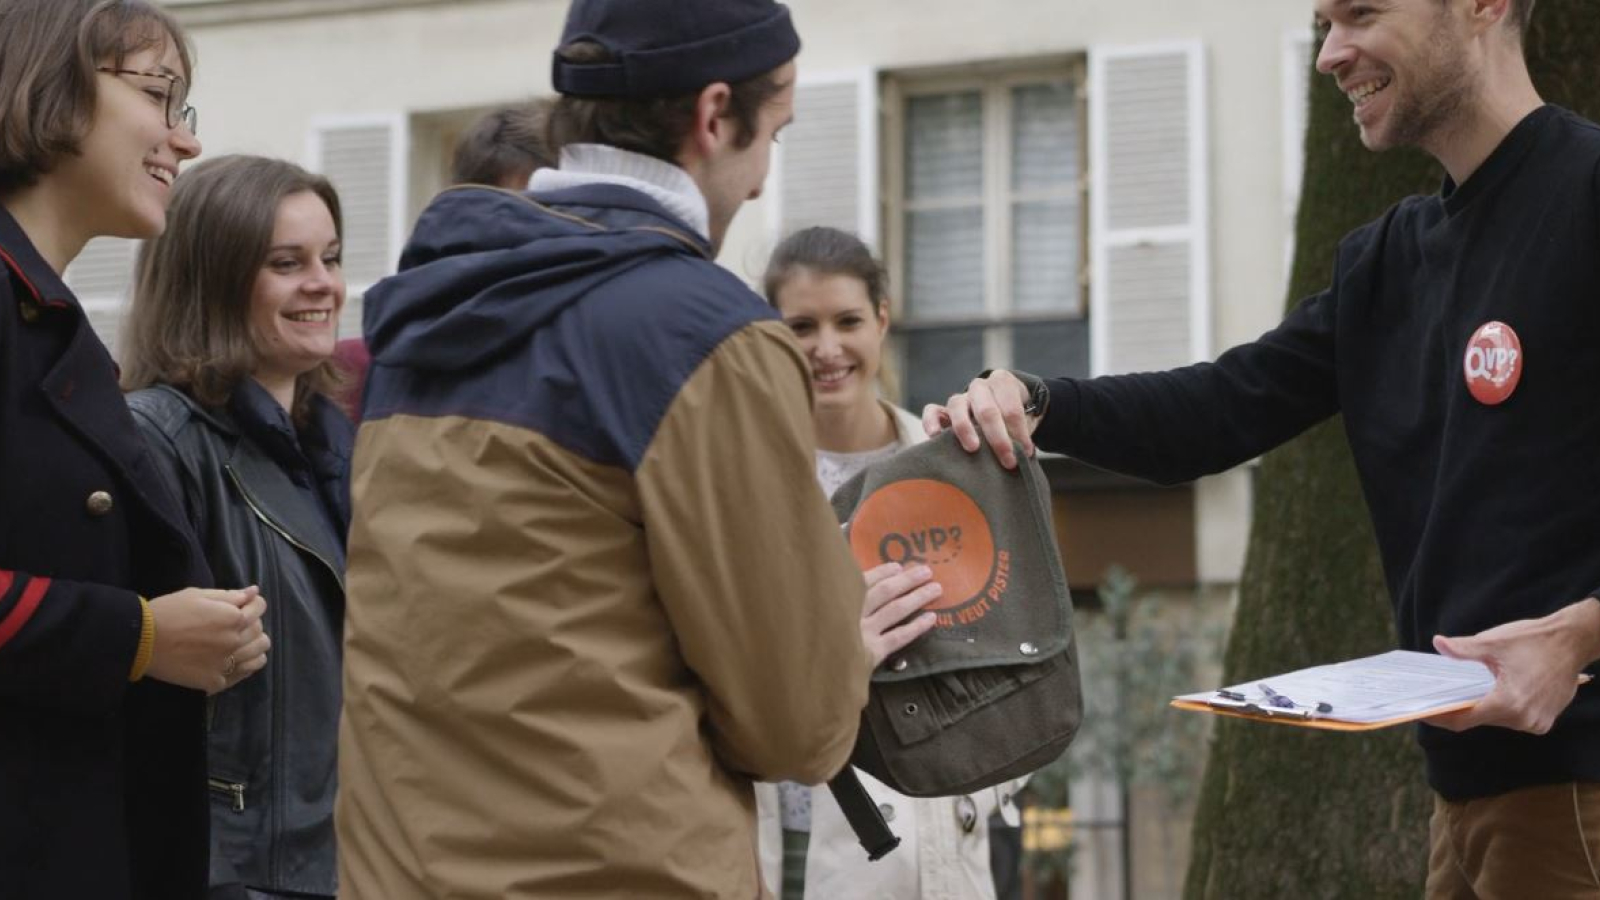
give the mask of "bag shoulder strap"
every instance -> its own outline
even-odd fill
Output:
[[[892,832],[877,805],[872,799],[861,782],[853,767],[847,765],[841,773],[827,783],[830,790],[871,861],[877,861],[892,851],[901,843],[901,839]]]

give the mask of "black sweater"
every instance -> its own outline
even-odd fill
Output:
[[[1600,127],[1550,105],[1527,116],[1463,186],[1446,183],[1438,196],[1409,198],[1341,241],[1332,286],[1300,303],[1276,329],[1207,363],[1167,372],[1048,382],[1052,401],[1035,437],[1040,448],[1069,454],[1098,466],[1163,483],[1186,481],[1243,463],[1336,413],[1342,414],[1376,532],[1403,648],[1430,651],[1433,634],[1468,635],[1508,621],[1544,615],[1600,591]],[[1573,780],[1600,781],[1600,688],[1600,681],[1579,694],[1552,732],[1542,738],[1491,727],[1458,734],[1421,726],[1432,786],[1450,800],[1486,796],[1525,786]],[[1492,319],[1507,323],[1520,335],[1524,365],[1513,396],[1495,407],[1472,398],[1462,370],[1472,333]]]

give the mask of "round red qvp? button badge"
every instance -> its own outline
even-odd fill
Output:
[[[1492,406],[1500,404],[1511,397],[1519,384],[1524,364],[1523,352],[1519,337],[1509,325],[1498,321],[1492,321],[1480,326],[1469,341],[1464,355],[1463,370],[1466,384],[1471,395],[1481,403]]]

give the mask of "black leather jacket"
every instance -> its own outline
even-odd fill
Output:
[[[242,887],[333,896],[336,892],[336,858],[332,815],[336,784],[336,744],[341,695],[341,634],[344,602],[343,537],[349,509],[342,507],[338,535],[315,499],[228,411],[205,407],[171,387],[161,386],[129,394],[128,402],[156,460],[171,471],[219,587],[259,585],[268,605],[263,624],[273,643],[265,669],[210,699],[208,776],[212,791],[211,896],[244,897]],[[352,426],[329,406],[319,411],[340,478],[341,497],[346,497]]]

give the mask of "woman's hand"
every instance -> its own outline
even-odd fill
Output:
[[[861,622],[863,640],[872,658],[874,668],[890,655],[903,648],[934,627],[936,615],[929,611],[911,618],[918,610],[939,598],[942,593],[941,585],[931,581],[932,571],[927,566],[915,565],[908,569],[897,563],[888,563],[867,571],[865,575],[868,590]]]
[[[155,642],[146,677],[214,694],[265,667],[270,641],[260,622],[267,604],[254,586],[237,591],[189,588],[151,600],[148,604],[155,622]]]

